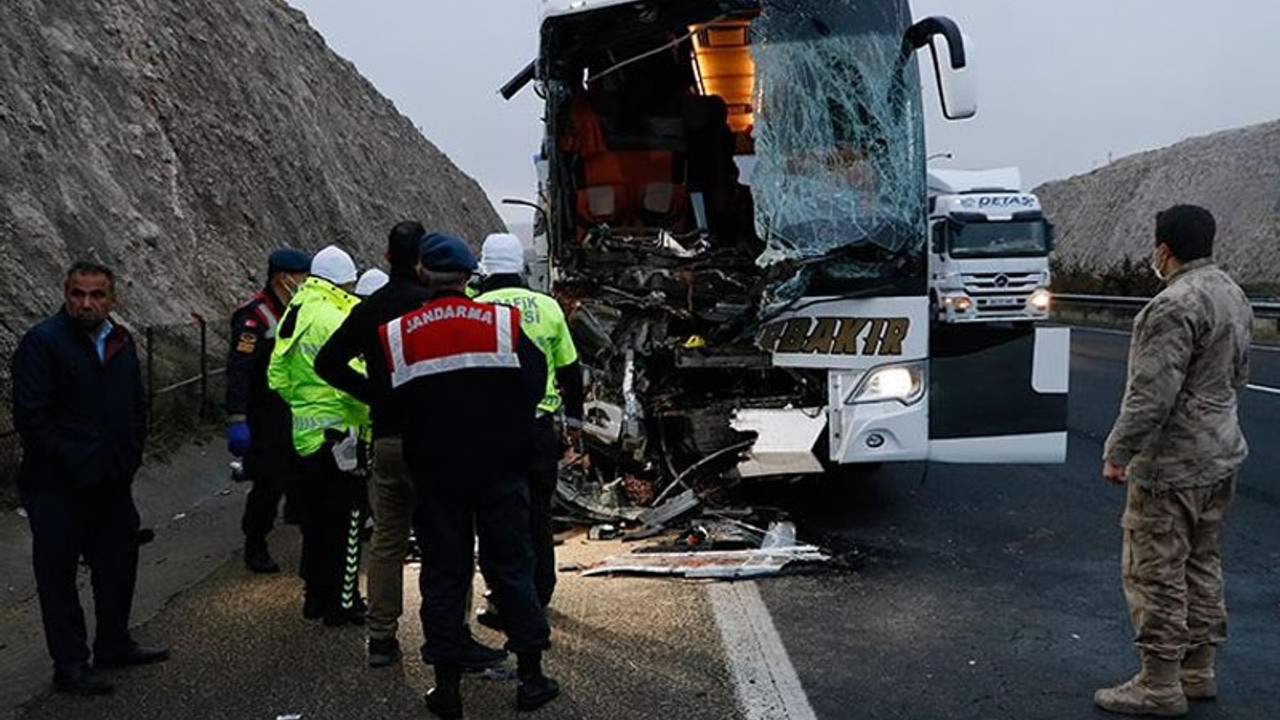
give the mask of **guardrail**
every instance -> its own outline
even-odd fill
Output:
[[[1055,303],[1063,305],[1087,307],[1129,309],[1138,310],[1151,300],[1145,297],[1132,297],[1103,295],[1055,294],[1053,298]],[[1251,305],[1256,318],[1280,318],[1280,302],[1268,301],[1252,301]]]

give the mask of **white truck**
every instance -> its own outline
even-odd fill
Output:
[[[930,225],[930,293],[936,321],[947,323],[990,322],[1031,322],[1047,319],[1051,303],[1048,255],[1052,249],[1053,229],[1045,218],[1039,201],[1034,194],[1022,191],[1021,175],[1016,167],[987,170],[961,170],[929,169],[928,178]]]
[[[907,0],[540,0],[540,56],[500,90],[508,98],[532,83],[545,102],[539,203],[544,209],[551,291],[566,308],[588,379],[587,427],[595,489],[650,500],[667,489],[735,478],[816,472],[842,465],[923,460],[980,463],[1057,463],[1066,455],[1068,330],[1021,323],[932,324],[923,93],[916,52],[928,46],[945,116],[958,120],[976,111],[972,71],[957,24],[939,16],[913,21]]]

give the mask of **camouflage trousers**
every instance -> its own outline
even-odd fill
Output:
[[[1188,649],[1204,645],[1218,645],[1226,640],[1227,620],[1219,543],[1224,516],[1235,492],[1236,480],[1234,474],[1215,486],[1164,490],[1156,493],[1129,482],[1126,506],[1121,523],[1124,533],[1122,560],[1123,586],[1136,636],[1135,643],[1142,650],[1168,660],[1179,660]]]

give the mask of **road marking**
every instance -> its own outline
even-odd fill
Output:
[[[1265,386],[1249,384],[1251,385],[1247,385],[1247,389],[1268,394],[1280,395],[1280,388],[1274,388]]]
[[[746,720],[817,720],[761,596],[755,581],[738,581],[710,584],[708,591],[718,627],[726,649],[738,703]]]

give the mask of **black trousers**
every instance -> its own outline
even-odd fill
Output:
[[[308,600],[315,602],[327,610],[350,606],[355,593],[348,587],[348,602],[343,603],[343,580],[347,563],[359,564],[359,545],[354,545],[355,557],[349,559],[349,539],[353,525],[358,527],[367,507],[365,479],[359,475],[339,470],[333,457],[331,443],[326,443],[315,453],[301,459],[299,480],[294,497],[302,504],[302,542],[300,570]]]
[[[264,542],[267,535],[273,529],[281,499],[288,495],[292,497],[299,469],[299,459],[292,447],[257,449],[245,458],[245,475],[253,484],[247,496],[241,524],[242,531],[249,542]]]
[[[553,418],[547,415],[537,421],[533,461],[529,470],[530,526],[534,558],[534,582],[537,596],[541,605],[545,607],[550,603],[556,583],[556,572],[552,510],[552,500],[558,480],[559,459],[563,453],[562,443]]]
[[[76,585],[79,560],[83,556],[89,566],[96,621],[96,635],[93,646],[95,656],[116,655],[127,651],[132,644],[128,624],[137,575],[139,517],[128,482],[74,489],[21,488],[21,502],[26,509],[33,536],[33,562],[47,646],[56,669],[87,663],[89,656],[86,625]]]
[[[515,653],[549,648],[549,628],[533,584],[533,554],[529,524],[529,496],[526,476],[516,467],[505,473],[478,473],[474,470],[410,464],[410,471],[419,492],[414,521],[417,536],[423,548],[420,581],[423,600],[420,612],[425,638],[421,656],[429,664],[457,663],[466,641],[466,597],[474,577],[475,541],[479,537],[479,559],[482,571],[500,609],[508,639],[506,647]]]

